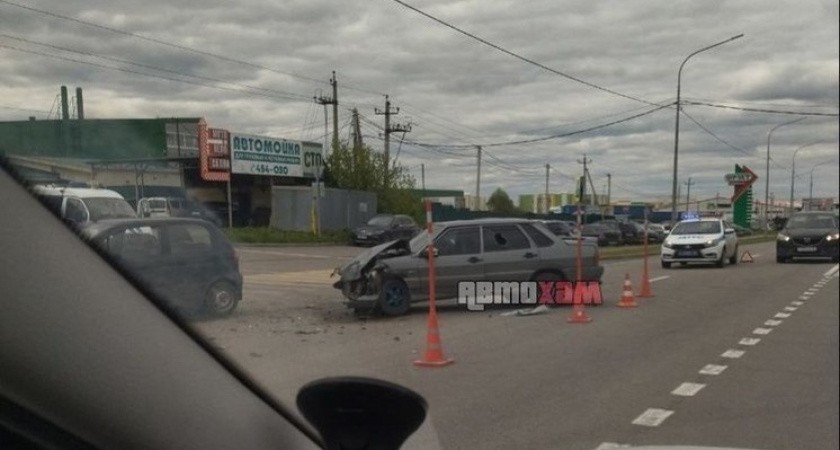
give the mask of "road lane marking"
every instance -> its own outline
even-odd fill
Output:
[[[772,331],[772,329],[768,328],[757,328],[753,330],[753,334],[762,335],[767,335],[771,333]]]
[[[696,394],[707,385],[703,384],[684,382],[671,393],[674,395],[689,397],[696,395]]]
[[[649,279],[649,282],[654,282],[664,280],[670,278],[670,276],[665,275],[667,276],[662,276]]]
[[[628,444],[622,444],[609,442],[605,442],[603,443],[602,443],[596,448],[593,450],[609,450],[627,448],[632,448],[632,445]]]
[[[742,357],[745,353],[745,351],[741,350],[729,349],[721,355],[723,357],[732,359],[736,359]]]
[[[802,300],[807,300],[811,298],[808,296],[800,296],[799,299]]]
[[[803,301],[793,301],[792,300],[791,305],[797,306],[801,306],[805,304],[804,303]]]
[[[728,366],[709,364],[702,368],[699,372],[700,374],[709,375],[718,375],[724,371]]]
[[[787,306],[783,308],[783,309],[787,311],[796,311],[798,309],[797,307]]]
[[[774,317],[776,318],[780,318],[782,319],[791,317],[791,314],[789,313],[784,313],[778,312],[780,313],[776,313]]]
[[[311,270],[309,271],[283,272],[279,272],[263,274],[247,275],[243,277],[245,284],[253,284],[277,286],[294,286],[307,285],[330,286],[337,280],[329,278],[333,270]]]
[[[647,410],[641,415],[631,422],[636,425],[652,427],[656,427],[660,425],[669,417],[674,413],[674,411],[659,409],[654,409],[652,408]]]
[[[753,346],[758,344],[761,340],[760,338],[743,338],[738,342],[742,345]]]
[[[776,326],[780,325],[783,321],[779,320],[768,320],[763,324],[766,326]]]
[[[801,294],[803,296],[813,296],[814,294],[814,292],[806,291]]]
[[[834,266],[823,275],[826,278],[828,278],[832,276],[838,272],[839,269],[840,271],[840,264],[838,264]]]
[[[806,290],[809,292],[813,292],[815,293],[819,291],[819,289],[817,288],[813,288],[813,287]]]

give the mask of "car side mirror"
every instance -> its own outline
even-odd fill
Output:
[[[424,248],[424,249],[420,251],[419,256],[427,259],[429,255],[429,251],[428,248]],[[439,251],[435,246],[433,249],[433,253],[434,257],[438,257],[439,255]]]
[[[731,228],[728,228],[724,230],[725,234],[732,234],[736,233],[736,230]]]

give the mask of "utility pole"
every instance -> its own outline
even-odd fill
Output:
[[[690,190],[692,185],[697,184],[692,182],[691,177],[689,177],[687,182],[683,183],[687,186],[686,206],[686,210],[687,212],[690,208]]]
[[[611,204],[611,175],[609,172],[607,175],[607,208],[609,208]]]
[[[423,192],[423,196],[425,197],[425,188],[426,190],[425,183],[425,166],[422,162],[421,164],[421,184]]]
[[[390,119],[391,116],[399,114],[399,108],[392,109],[388,94],[385,97],[385,109],[382,111],[375,109],[375,114],[385,116],[384,139],[385,139],[384,150],[385,162],[384,185],[386,189],[389,185],[389,177],[391,169],[390,156],[390,134],[394,132],[399,132],[406,133],[411,131],[411,125],[406,125],[396,124],[392,127]]]
[[[482,147],[477,145],[477,165],[476,188],[474,204],[475,211],[480,210],[480,188],[481,166],[481,159]]]
[[[545,208],[545,214],[549,214],[549,180],[550,164],[546,164],[545,167],[546,171],[545,182],[545,202],[544,200]]]
[[[358,110],[355,107],[352,111],[352,123],[353,145],[353,150],[363,147],[363,141],[361,133],[360,126]]]
[[[330,103],[333,107],[333,139],[332,143],[333,149],[337,149],[339,145],[338,124],[338,85],[336,76],[335,71],[332,71],[332,78],[330,81],[332,88],[332,102]],[[325,157],[326,155],[326,148],[325,150]]]
[[[581,191],[581,197],[579,203],[585,203],[585,188],[586,182],[588,178],[589,173],[588,171],[587,164],[592,162],[592,159],[587,159],[585,153],[583,156],[583,160],[578,160],[577,162],[583,165],[583,178],[581,182],[582,186]],[[594,189],[593,192],[594,195]]]

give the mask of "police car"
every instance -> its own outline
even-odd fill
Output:
[[[673,263],[679,263],[683,265],[690,263],[705,263],[723,267],[728,260],[730,264],[738,264],[738,238],[735,230],[727,221],[716,218],[690,218],[677,223],[662,244],[661,253],[661,263],[663,268],[670,268]]]

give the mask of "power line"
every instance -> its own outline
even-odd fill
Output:
[[[194,81],[143,72],[86,61],[30,50],[4,44],[0,44],[0,48],[5,48],[20,52],[81,64],[127,73],[146,76],[171,81],[223,90],[274,99],[297,100],[303,100],[303,99],[277,95],[273,94],[268,94],[220,86]]]
[[[588,132],[627,122],[634,119],[648,115],[663,109],[668,108],[673,105],[673,103],[666,105],[658,106],[654,109],[618,120],[570,132],[563,133],[537,138],[514,141],[500,142],[485,144],[480,144],[484,147],[492,147],[527,144],[546,141]],[[471,148],[476,147],[473,145],[459,145],[453,144],[449,145],[443,144],[431,144],[411,141],[412,145],[435,147],[462,148]]]
[[[233,58],[218,54],[164,41],[111,27],[101,25],[94,23],[25,5],[20,4],[7,0],[0,0],[0,2],[5,4],[52,17],[73,22],[87,26],[114,33],[143,40],[157,44],[214,58],[221,60],[251,67],[305,80],[320,83],[326,83],[321,80],[289,72],[282,71],[257,64]]]
[[[768,106],[775,107],[798,108],[803,108],[807,107],[814,108],[836,108],[840,107],[840,104],[803,104],[799,105],[789,104],[782,104],[758,102],[741,101],[738,103],[749,105],[756,105],[764,107]],[[688,97],[682,96],[683,100],[688,101],[693,101],[713,103],[718,104],[722,102],[720,100]]]
[[[778,110],[758,108],[751,108],[702,102],[690,101],[683,101],[683,103],[687,104],[720,108],[737,110],[751,112],[791,115],[814,116],[822,116],[835,117],[840,116],[840,114],[836,113],[805,112]]]
[[[702,130],[719,142],[729,147],[746,155],[747,156],[754,157],[757,155],[752,155],[747,151],[728,142],[724,140],[711,131],[699,122],[684,110],[680,112],[693,122]]]
[[[592,88],[624,98],[654,106],[661,106],[642,99],[617,92],[594,84],[553,69],[535,61],[503,48],[484,39],[459,28],[420,10],[399,0],[393,0],[393,1],[426,17],[470,38],[482,43],[508,55],[552,73],[576,82],[583,84]]]
[[[125,64],[177,75],[236,86],[248,89],[276,93],[281,95],[290,96],[289,98],[297,98],[309,100],[308,97],[298,94],[291,93],[274,89],[264,88],[239,83],[222,79],[185,73],[133,61],[116,58],[100,55],[93,53],[44,43],[30,40],[5,34],[0,34],[0,37],[10,39],[67,52],[79,54],[113,62]]]

